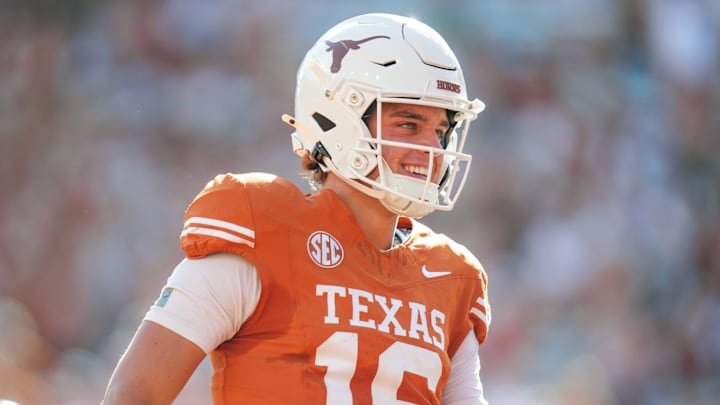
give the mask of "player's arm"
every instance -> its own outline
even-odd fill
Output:
[[[172,331],[151,321],[143,321],[128,348],[117,365],[108,385],[103,403],[104,405],[123,404],[169,404],[174,400],[205,356],[205,352],[199,347],[187,339]]]
[[[451,372],[443,393],[442,405],[450,404],[457,405],[487,405],[487,401],[484,396],[483,388],[480,378],[480,368],[479,345],[484,342],[491,322],[491,308],[487,299],[487,280],[484,272],[478,262],[477,266],[481,276],[473,286],[476,290],[472,304],[468,311],[469,319],[474,326],[466,335],[460,346],[451,359]]]
[[[451,360],[451,372],[446,386],[443,393],[442,402],[443,405],[487,405],[488,403],[484,395],[483,388],[480,377],[480,371],[479,344],[474,333],[470,331]]]
[[[261,290],[259,278],[254,266],[240,256],[232,254],[220,253],[193,260],[183,260],[173,271],[160,297],[150,309],[118,365],[109,383],[104,404],[169,404],[180,392],[206,354],[215,349],[218,345],[234,336],[256,307]]]

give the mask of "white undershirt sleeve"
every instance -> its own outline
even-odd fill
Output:
[[[451,360],[451,372],[447,383],[443,392],[442,401],[442,405],[487,405],[488,401],[485,399],[482,385],[480,378],[480,373],[479,344],[473,331],[471,330],[464,339],[459,348]]]
[[[194,343],[208,354],[220,344],[234,336],[243,324],[253,312],[257,304],[262,289],[255,267],[241,256],[227,253],[218,253],[199,259],[185,259],[178,264],[169,278],[160,297],[146,314],[144,319],[164,326]]]

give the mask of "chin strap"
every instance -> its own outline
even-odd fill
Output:
[[[332,159],[329,153],[322,143],[319,141],[315,143],[315,144],[311,153],[314,160],[321,165],[325,167],[324,158],[327,157],[328,159]]]

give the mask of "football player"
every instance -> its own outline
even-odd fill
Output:
[[[463,246],[417,221],[434,210],[451,210],[464,186],[471,157],[462,151],[470,123],[485,106],[467,97],[462,70],[452,50],[436,31],[417,20],[389,14],[367,14],[344,20],[321,37],[304,58],[298,71],[294,116],[284,115],[283,120],[293,127],[292,144],[315,191],[307,195],[286,179],[263,173],[224,174],[209,182],[187,208],[180,243],[187,257],[173,271],[156,302],[150,308],[110,380],[104,402],[108,404],[170,404],[207,354],[213,363],[212,394],[214,404],[392,404],[423,403],[484,404],[478,347],[486,338],[491,319],[486,274],[477,259]]]

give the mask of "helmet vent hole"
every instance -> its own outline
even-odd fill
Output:
[[[316,112],[316,113],[311,114],[313,118],[323,131],[324,132],[326,132],[332,129],[336,126],[336,124],[328,118],[321,114]]]
[[[389,60],[391,61],[383,62],[372,62],[380,66],[387,67],[391,66],[397,63],[397,61],[395,60]]]

